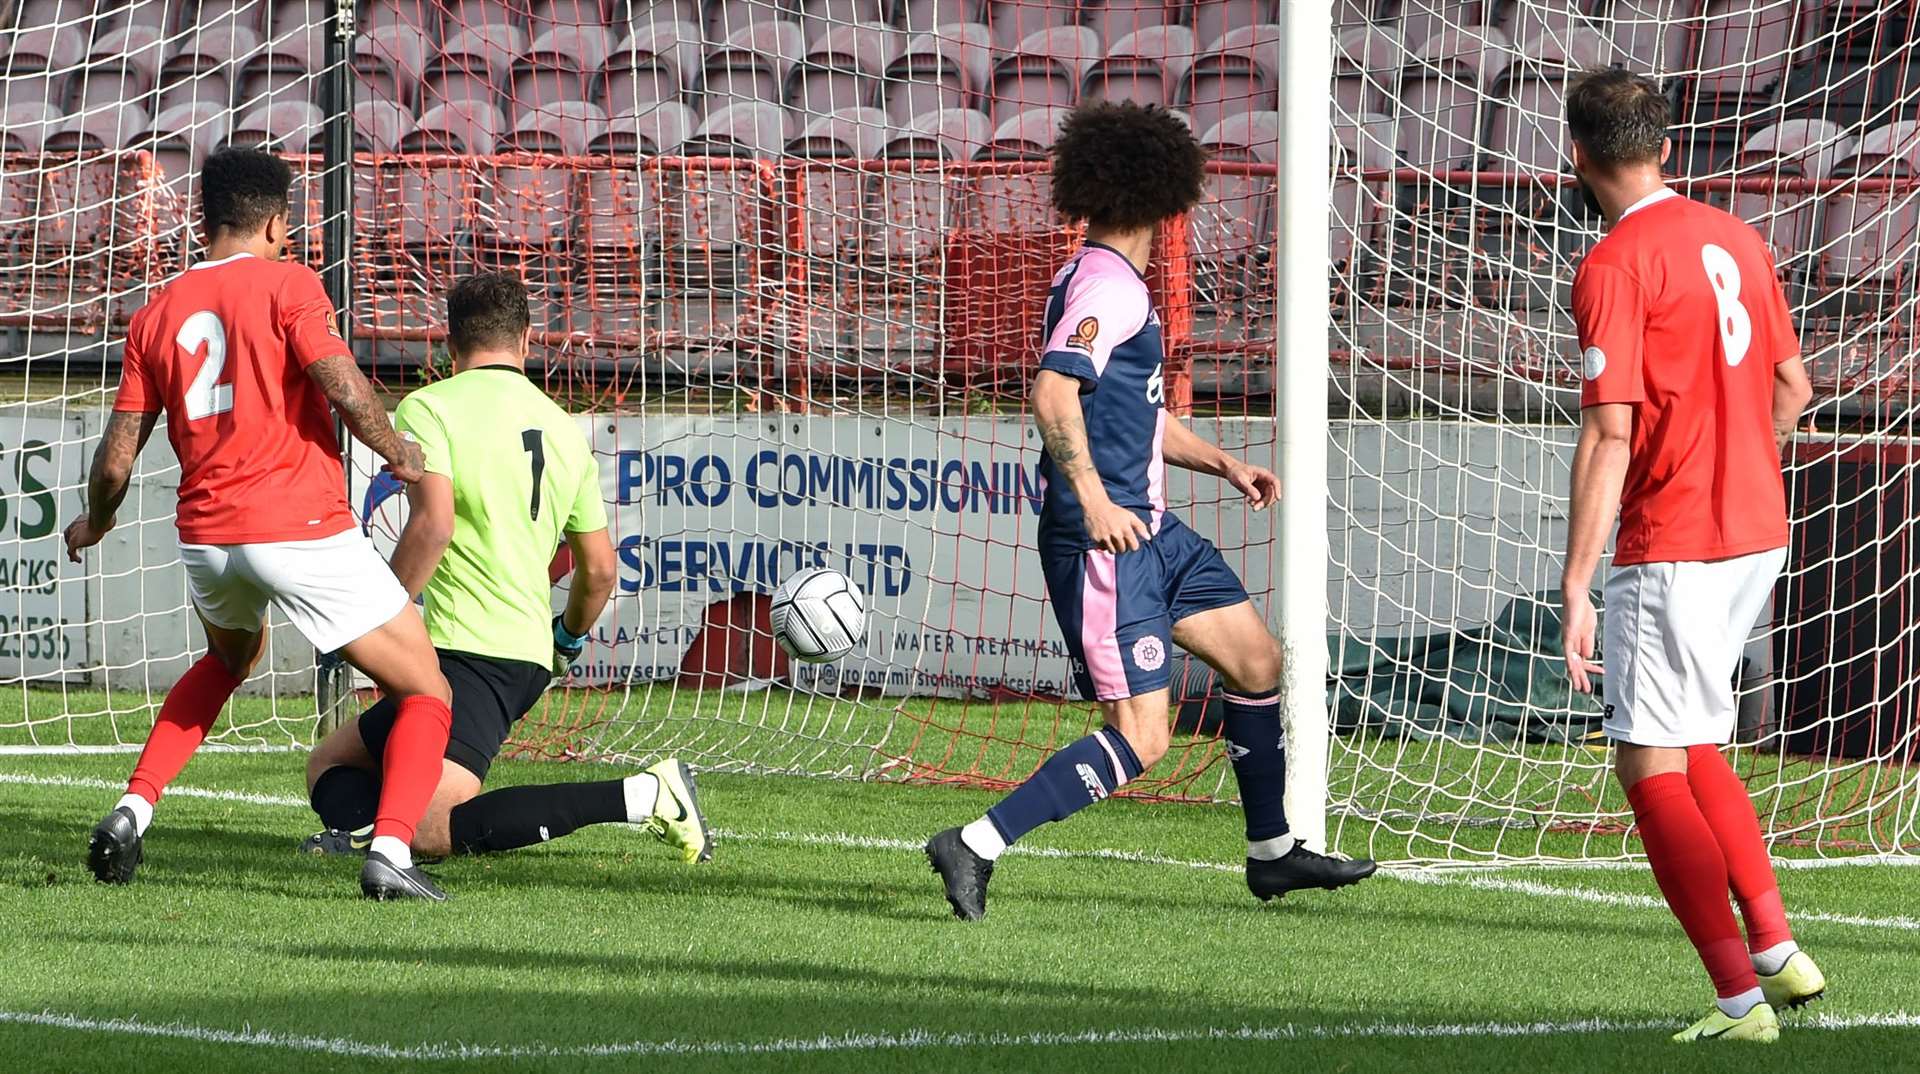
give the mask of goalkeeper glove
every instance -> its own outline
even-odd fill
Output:
[[[564,624],[564,615],[555,615],[553,621],[553,641],[556,658],[554,666],[555,679],[564,677],[573,662],[577,661],[583,653],[587,634],[573,635]]]

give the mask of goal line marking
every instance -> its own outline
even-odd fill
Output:
[[[1387,866],[1380,871],[1381,876],[1409,883],[1437,886],[1457,886],[1498,893],[1581,902],[1618,908],[1666,911],[1665,903],[1652,896],[1489,876],[1487,870],[1437,869]],[[721,828],[714,831],[717,839],[863,850],[920,851],[924,844],[910,840],[834,832],[745,832]],[[1243,864],[1205,861],[1115,849],[1076,850],[1042,846],[1013,846],[1006,852],[1013,856],[1063,860],[1097,860],[1239,874],[1245,872]],[[1920,931],[1920,918],[1902,915],[1878,917],[1798,909],[1790,913],[1790,921],[1901,931]],[[307,801],[295,797],[176,785],[168,787],[166,795],[260,806],[307,808]],[[124,785],[95,777],[54,776],[0,771],[0,785],[21,785],[121,791]]]
[[[942,1032],[925,1029],[753,1040],[642,1040],[579,1044],[480,1045],[454,1041],[399,1045],[341,1037],[282,1033],[250,1027],[231,1030],[182,1022],[154,1023],[125,1018],[95,1019],[53,1012],[0,1010],[0,1023],[95,1033],[131,1035],[227,1046],[252,1046],[357,1058],[408,1061],[622,1057],[684,1057],[822,1053],[996,1047],[1068,1047],[1089,1045],[1385,1039],[1478,1038],[1663,1031],[1676,1028],[1672,1021],[1592,1019],[1532,1022],[1422,1023],[1384,1022],[1329,1026],[1296,1024],[1182,1029],[1154,1028],[1006,1033]],[[1840,1016],[1819,1015],[1793,1022],[1792,1029],[1920,1028],[1920,1014],[1897,1012]]]

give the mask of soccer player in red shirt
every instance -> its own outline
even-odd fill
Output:
[[[1712,1012],[1673,1039],[1777,1040],[1776,1008],[1802,1005],[1822,993],[1825,978],[1792,939],[1764,840],[1746,790],[1721,753],[1735,725],[1734,678],[1744,643],[1785,563],[1789,533],[1781,456],[1811,392],[1772,257],[1758,233],[1737,218],[1668,190],[1660,172],[1670,148],[1668,103],[1653,80],[1622,70],[1582,74],[1565,101],[1574,170],[1609,227],[1576,272],[1572,299],[1584,377],[1582,429],[1572,464],[1570,528],[1563,583],[1565,660],[1574,688],[1590,693],[1596,674],[1603,680],[1605,733],[1616,742],[1616,774],[1627,793],[1655,880],[1713,979],[1718,999]],[[1605,593],[1604,668],[1595,659],[1596,616],[1589,591],[1617,512],[1620,525]],[[1730,888],[1748,929],[1745,944],[1727,899]]]
[[[93,829],[88,864],[101,882],[128,883],[143,856],[143,838],[163,789],[184,768],[233,692],[249,676],[264,646],[264,610],[271,603],[320,651],[338,651],[399,703],[399,716],[383,755],[385,777],[372,848],[361,874],[362,893],[371,898],[446,898],[412,862],[409,843],[438,780],[450,722],[449,689],[418,613],[347,507],[340,449],[329,407],[405,481],[422,478],[422,451],[397,434],[338,332],[333,308],[310,268],[284,260],[292,172],[285,162],[260,150],[229,148],[209,156],[199,178],[207,259],[186,269],[131,319],[125,342],[121,382],[88,479],[87,509],[64,533],[72,561],[111,531],[135,461],[162,413],[180,467],[177,524],[189,592],[207,637],[208,651],[169,692],[120,803]]]

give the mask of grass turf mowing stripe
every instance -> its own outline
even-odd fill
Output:
[[[1668,911],[1664,901],[1649,896],[1486,876],[1487,867],[1467,870],[1386,866],[1378,875],[1413,884],[1463,887],[1490,892],[1582,902],[1619,908]],[[833,847],[864,850],[920,851],[924,844],[909,840],[844,833],[746,832],[716,828],[713,835],[719,840]],[[1009,847],[1011,855],[1049,859],[1109,861],[1243,874],[1243,864],[1200,861],[1115,849],[1076,850],[1047,847]],[[1920,931],[1920,919],[1905,916],[1873,917],[1800,909],[1790,914],[1790,920],[1896,931]],[[306,808],[307,802],[299,798],[173,785],[166,790],[168,796],[235,802],[252,805]],[[0,772],[0,784],[118,790],[122,785],[102,779]]]
[[[1349,1025],[1285,1025],[1187,1029],[1143,1028],[1022,1033],[946,1033],[929,1030],[758,1040],[632,1041],[569,1045],[539,1044],[492,1046],[450,1042],[397,1045],[346,1038],[277,1033],[252,1027],[237,1031],[178,1022],[148,1023],[130,1019],[93,1019],[57,1013],[0,1010],[0,1023],[85,1032],[144,1036],[220,1045],[267,1047],[348,1057],[416,1061],[617,1057],[685,1057],[1001,1047],[1066,1047],[1090,1045],[1376,1039],[1492,1038],[1653,1031],[1673,1028],[1677,1023],[1661,1020],[1623,1021],[1597,1018],[1565,1021],[1450,1023],[1433,1024],[1380,1022]],[[1819,1015],[1793,1022],[1795,1029],[1920,1028],[1920,1014],[1899,1011],[1846,1016]]]

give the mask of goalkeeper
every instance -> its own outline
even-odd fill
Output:
[[[487,272],[458,282],[447,299],[448,344],[455,375],[414,392],[397,408],[396,425],[424,452],[425,479],[408,489],[410,514],[390,564],[410,596],[425,595],[427,629],[452,692],[452,727],[437,788],[412,842],[415,853],[433,857],[503,851],[546,841],[597,822],[644,824],[691,862],[710,859],[712,839],[700,812],[691,770],[672,757],[625,779],[513,787],[480,794],[485,775],[515,722],[541,698],[554,672],[579,655],[615,584],[615,563],[595,458],[577,424],[524,375],[530,332],[528,297],[519,278]],[[311,755],[308,768],[310,803],[326,827],[304,844],[311,853],[364,852],[379,795],[379,760],[396,711],[385,699],[329,735]],[[563,536],[574,556],[574,577],[564,613],[552,617],[548,563]]]

